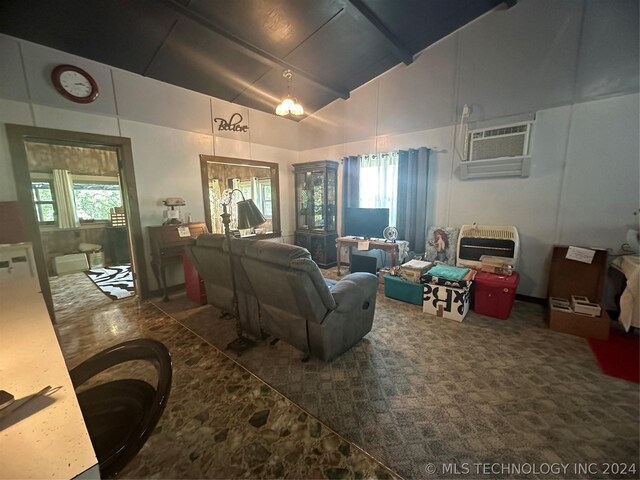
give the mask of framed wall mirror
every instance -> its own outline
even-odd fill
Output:
[[[205,220],[210,233],[224,233],[221,215],[222,209],[220,202],[224,191],[230,189],[238,189],[241,193],[235,191],[229,209],[231,216],[231,230],[243,237],[250,236],[261,238],[281,237],[279,194],[279,169],[276,163],[206,155],[200,155],[201,171],[205,212]],[[265,223],[253,229],[237,230],[237,212],[235,206],[238,200],[242,200],[243,196],[247,199],[251,198],[266,219]]]

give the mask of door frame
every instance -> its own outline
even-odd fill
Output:
[[[127,221],[129,240],[132,253],[132,261],[136,291],[141,298],[148,296],[149,291],[141,224],[131,144],[130,138],[21,125],[7,124],[6,128],[16,187],[18,201],[22,207],[29,237],[33,245],[33,251],[41,289],[52,321],[55,323],[55,315],[51,290],[40,230],[33,204],[31,189],[31,179],[25,143],[27,141],[94,148],[109,148],[117,151],[118,161],[123,199],[127,200],[124,204]]]

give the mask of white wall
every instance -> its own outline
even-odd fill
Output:
[[[424,146],[432,148],[428,216],[428,225],[461,225],[467,223],[517,225],[521,238],[520,294],[545,297],[549,256],[553,243],[566,243],[618,249],[625,240],[625,231],[638,219],[632,215],[640,205],[638,133],[638,3],[634,0],[607,1],[599,0],[523,0],[507,11],[493,11],[424,51],[413,64],[394,68],[355,91],[349,100],[338,100],[300,123],[300,162]],[[521,118],[535,118],[532,142],[532,168],[530,178],[460,181],[457,175],[460,145],[456,143],[456,126],[464,103],[472,108],[469,126],[506,123]]]
[[[294,122],[243,107],[48,48],[0,34],[0,201],[16,200],[16,191],[4,124],[9,123],[127,137],[131,139],[139,205],[147,256],[149,248],[145,227],[162,223],[162,199],[177,196],[187,200],[182,212],[191,214],[194,221],[204,221],[204,207],[200,176],[199,155],[206,154],[276,162],[280,168],[281,225],[284,241],[293,239],[293,180],[291,164],[298,160],[298,125]],[[100,94],[96,101],[87,105],[76,104],[63,99],[52,86],[49,77],[52,67],[62,63],[74,64],[90,72],[99,84]],[[234,112],[240,112],[249,129],[246,133],[219,131],[215,118],[229,119]],[[169,285],[183,282],[181,268],[177,267],[168,272]],[[158,286],[147,264],[151,290]]]
[[[171,195],[184,197],[195,221],[203,217],[198,157],[201,153],[278,162],[280,166],[282,228],[286,241],[291,239],[294,228],[292,163],[425,146],[432,148],[428,213],[429,224],[497,223],[518,225],[522,243],[520,294],[545,296],[548,253],[555,242],[618,248],[640,202],[638,164],[638,2],[634,0],[523,0],[507,11],[493,11],[424,51],[411,66],[398,66],[351,93],[349,100],[337,100],[299,124],[0,34],[0,123],[13,123],[131,137],[143,226],[160,224],[162,212],[161,199]],[[471,106],[470,126],[536,115],[533,138],[531,176],[527,179],[459,181],[455,124],[465,103]],[[57,94],[47,79],[53,65],[70,62],[90,71],[101,85],[100,99],[89,105],[72,104]],[[17,198],[5,132],[0,133],[0,201]],[[234,112],[240,112],[250,127],[248,134],[217,131],[214,117],[228,118]],[[175,271],[171,282],[181,282],[180,271]]]

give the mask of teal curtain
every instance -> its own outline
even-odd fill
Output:
[[[342,159],[342,203],[341,207],[342,215],[342,232],[344,232],[345,209],[351,207],[359,207],[359,185],[360,177],[359,173],[360,167],[360,158],[357,156],[349,156]]]
[[[426,247],[426,230],[427,194],[429,163],[429,149],[422,147],[418,149],[402,150],[398,152],[398,171],[397,228],[400,239],[409,241],[409,248],[418,253],[424,252]]]

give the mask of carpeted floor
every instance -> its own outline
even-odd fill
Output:
[[[301,353],[281,341],[273,346],[266,340],[236,360],[289,398],[407,478],[424,478],[427,463],[435,463],[438,478],[446,476],[440,469],[443,463],[472,464],[479,462],[530,463],[638,462],[638,385],[602,375],[585,339],[549,331],[543,320],[543,309],[537,305],[517,301],[510,319],[503,321],[470,313],[462,324],[422,314],[421,307],[385,298],[380,287],[372,332],[354,348],[330,364],[313,359],[307,363],[300,362]],[[222,349],[235,337],[233,320],[219,320],[219,312],[211,306],[196,306],[183,297],[177,297],[170,302],[156,305],[207,341]],[[577,478],[581,476],[570,470],[564,477]]]

